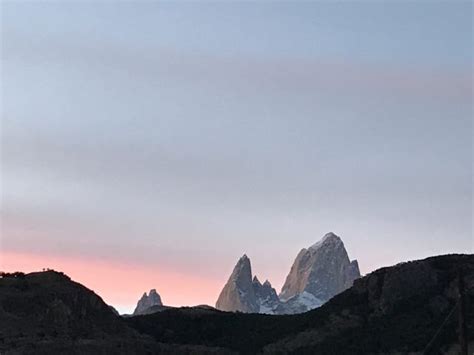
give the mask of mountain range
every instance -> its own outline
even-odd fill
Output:
[[[337,294],[352,286],[354,280],[360,277],[360,273],[357,260],[350,261],[348,254],[340,237],[331,232],[325,235],[321,240],[308,248],[302,249],[297,255],[279,295],[268,280],[261,283],[256,275],[252,276],[251,261],[245,254],[239,259],[218,298],[216,304],[218,310],[234,312],[274,314],[292,314],[301,313],[319,307]],[[145,292],[138,303],[133,315],[146,314],[161,311],[165,309],[157,292],[153,289],[148,296]]]
[[[308,248],[302,249],[297,255],[279,295],[267,279],[262,285],[255,275],[252,279],[251,263],[249,258],[245,255],[240,258],[216,302],[216,308],[225,311],[237,311],[249,313],[288,314],[302,313],[320,306],[335,295],[352,286],[354,280],[360,277],[360,273],[357,260],[350,261],[347,252],[341,239],[333,233],[328,233],[320,241]]]

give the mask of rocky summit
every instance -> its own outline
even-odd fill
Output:
[[[280,298],[284,301],[297,297],[305,293],[310,297],[313,296],[322,303],[324,303],[337,294],[352,286],[355,279],[360,278],[360,273],[357,260],[350,261],[348,254],[341,239],[333,233],[328,233],[318,242],[307,249],[302,249],[298,254],[293,264],[280,293]]]
[[[238,261],[232,273],[220,294],[216,303],[216,308],[221,310],[232,311],[239,311],[249,313],[258,313],[259,309],[252,279],[252,274],[250,260],[245,253]]]
[[[217,309],[227,311],[237,311],[249,313],[284,314],[302,313],[320,306],[335,295],[352,286],[354,280],[360,277],[357,260],[351,262],[341,239],[333,233],[328,233],[318,242],[307,249],[302,249],[296,258],[279,296],[268,280],[261,284],[256,276],[252,279],[252,275],[250,259],[245,255],[240,258],[219,297],[216,304]]]
[[[138,302],[136,307],[133,313],[133,315],[137,315],[145,313],[149,308],[156,306],[163,306],[162,301],[160,296],[157,292],[156,289],[151,289],[148,295],[147,295],[146,291]]]

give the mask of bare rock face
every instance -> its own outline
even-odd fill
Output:
[[[156,289],[151,289],[148,295],[147,295],[146,291],[138,302],[136,307],[133,313],[133,315],[138,315],[143,314],[147,311],[146,310],[154,306],[163,306],[162,301],[160,296],[156,291]]]
[[[258,313],[275,314],[277,309],[280,305],[280,301],[277,294],[275,289],[271,285],[271,284],[267,279],[262,285],[256,276],[254,276],[253,283],[254,293],[255,293],[258,311]]]
[[[249,313],[255,313],[259,311],[257,304],[256,297],[252,277],[250,259],[244,254],[239,260],[234,268],[234,269],[226,284],[220,294],[216,303],[216,308],[220,310],[229,311],[233,312],[238,311]]]
[[[297,256],[283,286],[279,296],[282,301],[288,301],[295,297],[300,297],[304,295],[315,298],[314,303],[318,301],[322,304],[337,294],[352,286],[354,280],[360,277],[360,273],[357,261],[350,261],[347,252],[341,239],[333,233],[329,233],[324,236],[322,240],[307,249],[302,249]]]

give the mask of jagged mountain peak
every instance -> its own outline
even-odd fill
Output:
[[[145,291],[144,293],[138,302],[133,314],[136,315],[143,313],[145,310],[153,306],[162,306],[163,304],[160,296],[157,292],[156,289],[151,289],[148,294]]]
[[[257,312],[258,311],[255,298],[255,294],[253,285],[250,259],[249,259],[245,253],[238,261],[233,270],[232,273],[220,294],[216,303],[216,308],[227,311]]]
[[[249,257],[245,254],[244,254],[239,258],[238,263],[246,263],[250,262],[250,261]]]
[[[251,262],[249,257],[245,254],[243,256],[239,258],[234,268],[234,271],[248,268],[251,268]]]
[[[325,247],[331,246],[336,247],[342,245],[343,247],[343,243],[341,239],[341,238],[332,232],[328,232],[330,233],[325,234],[322,239],[317,242],[307,249],[313,251],[318,249],[324,246]]]
[[[245,253],[242,257],[240,257],[235,266],[231,275],[231,279],[238,283],[250,283],[251,285],[252,279],[251,264],[250,260]]]
[[[256,275],[252,277],[250,258],[245,254],[239,259],[233,270],[216,303],[216,308],[225,311],[234,311],[277,314],[300,313],[318,307],[335,295],[350,287],[355,279],[360,277],[359,267],[356,260],[350,261],[346,250],[340,237],[330,231],[319,241],[311,246],[300,251],[287,277],[279,297],[268,279],[262,284]]]
[[[252,276],[251,266],[250,261],[245,254],[238,261],[232,273],[220,294],[216,303],[216,308],[225,311],[237,311],[249,313],[273,313],[280,303],[276,292],[267,279],[263,285],[262,285],[257,276]]]
[[[349,258],[342,239],[334,233],[331,232],[324,235],[322,239],[307,249],[302,249],[297,256],[293,264],[280,293],[280,299],[287,300],[305,292],[310,294],[323,303],[335,295],[350,287],[355,279],[360,277],[360,274],[357,261],[351,262]]]

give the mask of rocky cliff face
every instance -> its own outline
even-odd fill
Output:
[[[234,268],[234,269],[226,284],[220,294],[216,303],[216,308],[221,310],[230,311],[239,311],[249,313],[259,312],[254,287],[252,280],[252,276],[250,260],[245,254],[239,260]]]
[[[253,281],[249,257],[245,255],[239,260],[220,295],[216,304],[217,309],[227,311],[239,311],[247,313],[288,314],[302,313],[320,306],[335,295],[350,287],[355,279],[359,278],[360,274],[357,261],[350,261],[342,241],[339,237],[332,233],[328,233],[323,239],[309,248],[301,250],[294,263],[279,296],[268,280],[262,285],[255,275]]]
[[[133,313],[133,315],[137,315],[144,314],[147,310],[148,309],[154,306],[163,306],[162,301],[160,296],[156,291],[156,289],[151,289],[148,295],[147,295],[146,291],[138,302],[136,307]]]
[[[235,312],[238,311],[246,313],[261,313],[274,314],[280,305],[280,301],[275,290],[267,279],[262,285],[256,276],[252,277],[252,273],[250,259],[245,255],[240,258],[226,284],[220,294],[215,307],[220,310]]]
[[[352,286],[354,280],[360,277],[360,273],[357,261],[350,261],[347,252],[341,239],[333,233],[329,233],[324,236],[322,240],[307,249],[303,249],[299,252],[282,288],[280,295],[281,300],[286,301],[305,293],[313,296],[322,303],[326,302],[335,295]]]
[[[255,275],[253,281],[253,285],[257,306],[257,312],[260,313],[271,314],[275,314],[279,306],[280,302],[277,294],[275,289],[271,285],[267,279],[262,285]]]

